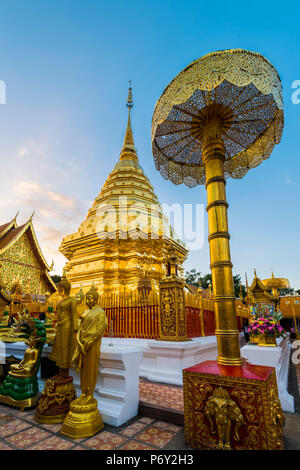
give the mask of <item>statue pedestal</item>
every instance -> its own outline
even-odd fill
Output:
[[[199,448],[250,450],[278,450],[283,449],[283,437],[282,428],[284,419],[278,396],[275,369],[246,363],[240,366],[223,366],[214,361],[206,361],[183,371],[184,385],[184,423],[186,443],[192,447]]]
[[[90,437],[96,434],[102,430],[104,426],[103,422],[97,407],[97,401],[93,398],[89,399],[88,403],[84,401],[83,397],[80,397],[72,402],[70,406],[70,410],[63,423],[61,431],[61,434],[74,439]]]
[[[127,421],[137,415],[139,402],[139,368],[142,357],[142,351],[134,347],[115,346],[111,347],[102,345],[101,350],[98,380],[93,397],[98,401],[98,408],[104,423],[114,426],[120,426]],[[80,378],[79,373],[71,371],[74,378],[74,383],[77,390],[80,390]]]
[[[36,422],[43,424],[51,424],[63,422],[70,408],[70,403],[77,397],[73,383],[73,377],[62,377],[58,376],[51,379],[51,378],[46,381],[45,386],[38,404],[34,418]]]
[[[277,347],[267,347],[252,345],[246,345],[241,348],[241,356],[247,360],[251,364],[256,364],[266,366],[275,367],[277,380],[279,397],[283,410],[294,413],[294,397],[287,392],[288,383],[289,361],[290,357],[291,347],[289,340],[289,335],[285,338],[277,338]]]

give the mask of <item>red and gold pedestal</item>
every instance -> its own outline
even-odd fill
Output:
[[[46,381],[45,386],[38,404],[34,418],[36,422],[43,424],[53,424],[63,422],[69,411],[71,402],[76,398],[76,392],[73,383],[73,377],[69,376],[68,377],[56,376]]]
[[[185,435],[186,443],[192,447],[199,448],[246,450],[278,450],[283,449],[283,440],[282,429],[284,418],[278,395],[275,370],[274,368],[245,363],[240,366],[228,366],[219,364],[215,361],[207,361],[184,370],[183,371]]]

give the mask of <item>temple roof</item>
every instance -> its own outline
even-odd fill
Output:
[[[31,242],[34,250],[38,257],[45,271],[46,276],[52,287],[56,290],[56,287],[49,274],[48,273],[51,269],[44,257],[36,237],[35,231],[32,222],[32,215],[28,221],[24,224],[20,226],[17,226],[16,217],[10,222],[0,226],[0,262],[1,260],[1,256],[5,251],[13,246],[25,233],[28,235]]]
[[[254,270],[254,278],[252,283],[250,287],[249,288],[250,293],[252,294],[255,292],[261,292],[266,299],[275,302],[279,300],[279,297],[275,296],[267,291],[268,287],[265,285],[263,283],[258,277],[256,273],[256,270]]]
[[[17,219],[18,212],[17,215],[9,222],[2,225],[0,225],[0,239],[12,228],[16,228],[17,226],[16,217]]]
[[[272,271],[271,278],[261,280],[262,284],[268,289],[280,289],[289,288],[290,286],[289,280],[286,278],[277,278],[275,277],[273,272]]]

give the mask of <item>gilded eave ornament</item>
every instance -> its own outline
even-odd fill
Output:
[[[175,184],[185,183],[189,187],[205,183],[205,172],[202,158],[203,128],[212,113],[219,116],[222,123],[222,137],[225,147],[225,160],[224,165],[225,177],[242,178],[250,168],[254,168],[269,157],[275,145],[280,142],[283,126],[283,105],[281,81],[273,65],[260,54],[241,49],[213,52],[193,62],[187,67],[169,84],[156,104],[152,122],[152,147],[156,167],[165,179],[169,179]]]

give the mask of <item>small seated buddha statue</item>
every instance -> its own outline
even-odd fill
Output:
[[[33,377],[37,371],[38,362],[40,345],[41,338],[38,336],[31,335],[27,341],[28,346],[29,346],[26,350],[24,354],[23,360],[17,364],[13,364],[10,366],[9,375],[16,377],[22,378],[26,378]]]

